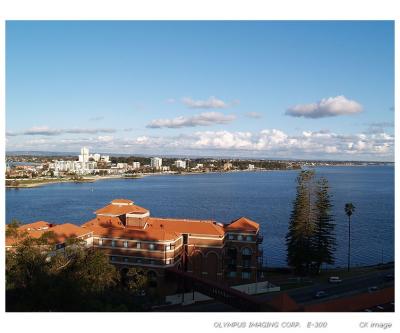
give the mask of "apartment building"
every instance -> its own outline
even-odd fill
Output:
[[[160,170],[162,166],[162,158],[156,157],[154,157],[150,159],[150,166],[155,169],[158,170]]]

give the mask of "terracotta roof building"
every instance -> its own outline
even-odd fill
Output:
[[[213,280],[223,280],[230,284],[237,284],[243,282],[251,282],[255,280],[262,252],[259,248],[260,239],[259,232],[259,225],[250,219],[243,217],[228,224],[222,224],[212,220],[204,220],[152,217],[148,209],[136,205],[133,201],[125,199],[114,199],[106,206],[95,211],[96,217],[81,226],[93,232],[93,246],[104,251],[109,256],[112,263],[123,268],[133,266],[142,266],[152,272],[154,279],[163,277],[164,268],[173,267]]]
[[[92,231],[82,227],[69,223],[60,224],[58,225],[43,221],[38,221],[33,223],[21,225],[18,230],[22,235],[26,234],[25,235],[35,239],[38,239],[46,233],[49,233],[50,236],[47,240],[47,244],[54,246],[56,250],[63,249],[66,245],[66,241],[69,239],[80,239],[86,242],[86,246],[91,246],[92,239],[93,235]],[[6,237],[6,249],[8,250],[17,245],[19,240],[13,237]]]

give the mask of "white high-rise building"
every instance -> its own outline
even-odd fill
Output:
[[[136,169],[140,169],[140,162],[133,162],[132,164],[132,168],[136,170]]]
[[[81,162],[85,163],[89,161],[89,149],[86,147],[82,147],[81,150],[81,154],[79,156],[79,162]]]
[[[180,160],[176,160],[175,162],[175,166],[178,168],[180,168],[185,169],[186,167],[186,161]]]
[[[156,157],[152,157],[150,163],[151,167],[157,169],[157,170],[161,169],[162,165],[162,158]]]

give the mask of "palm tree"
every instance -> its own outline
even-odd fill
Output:
[[[350,271],[350,244],[351,240],[350,235],[350,227],[351,217],[355,209],[355,206],[351,203],[346,203],[344,208],[345,212],[348,217],[348,271]]]

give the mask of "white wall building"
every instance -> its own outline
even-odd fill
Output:
[[[174,163],[177,168],[180,168],[185,169],[186,167],[186,161],[180,160],[176,160],[175,163]]]
[[[127,169],[128,165],[127,163],[117,163],[117,168],[120,169]]]
[[[254,170],[255,168],[254,164],[249,164],[248,166],[248,170]]]
[[[89,161],[89,149],[86,147],[82,147],[81,150],[81,154],[79,156],[79,162],[81,162],[85,163]]]
[[[135,169],[133,170],[140,169],[140,162],[133,162],[132,164],[132,168]]]
[[[106,163],[110,162],[109,156],[105,155],[103,155],[102,157],[101,155],[101,160],[104,162],[108,162]]]
[[[150,163],[151,167],[156,169],[159,170],[161,169],[162,165],[162,158],[157,157],[153,157],[152,159],[151,157]]]
[[[90,155],[91,159],[92,157],[94,161],[97,162],[100,160],[101,156],[100,154],[96,153],[92,155]]]

